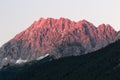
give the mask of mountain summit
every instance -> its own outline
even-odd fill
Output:
[[[117,32],[108,24],[107,25],[103,24],[102,24],[97,27],[96,27],[91,23],[85,20],[83,20],[76,22],[70,20],[66,18],[55,19],[51,18],[43,19],[45,18],[40,18],[40,20],[36,21],[29,27],[25,30],[18,34],[12,39],[1,47],[0,50],[0,66],[7,63],[16,63],[16,61],[20,59],[23,60],[28,61],[35,60],[38,58],[47,54],[54,56],[56,58],[64,57],[69,56],[75,56],[91,52],[99,49],[111,43],[114,39]]]

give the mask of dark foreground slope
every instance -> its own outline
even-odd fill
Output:
[[[57,60],[53,60],[48,62],[42,63],[39,62],[41,61],[30,63],[28,63],[20,67],[17,66],[5,68],[0,71],[0,80],[6,80],[4,79],[13,80],[120,80],[120,75],[119,77],[120,71],[120,40],[98,51],[94,52],[91,54],[84,55],[80,56],[72,57],[62,58]]]

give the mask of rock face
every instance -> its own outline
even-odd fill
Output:
[[[18,34],[12,39],[1,47],[0,50],[0,65],[2,65],[6,63],[14,63],[19,59],[30,61],[30,60],[34,60],[41,56],[43,56],[47,54],[52,55],[54,55],[55,58],[58,58],[68,56],[75,56],[91,52],[99,49],[111,43],[113,40],[117,32],[109,25],[102,24],[98,26],[98,28],[96,27],[91,23],[85,20],[79,21],[80,22],[75,22],[65,18],[56,19],[50,18],[46,18],[48,19],[41,18],[40,20],[36,21],[28,28],[24,31]]]
[[[118,31],[114,40],[115,41],[120,40],[120,30],[119,33]]]

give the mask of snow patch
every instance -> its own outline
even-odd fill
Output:
[[[40,60],[50,55],[48,54],[46,54],[46,55],[38,57],[36,60]]]
[[[21,58],[17,60],[16,63],[17,64],[19,64],[27,62],[27,60],[22,60]]]
[[[7,56],[6,58],[5,56],[4,60],[8,60]]]

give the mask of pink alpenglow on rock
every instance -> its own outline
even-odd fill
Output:
[[[64,57],[69,56],[75,56],[88,53],[99,49],[106,46],[107,45],[114,41],[114,39],[117,33],[109,24],[105,25],[106,24],[102,24],[97,27],[96,27],[91,23],[86,20],[82,20],[77,22],[69,20],[70,19],[64,18],[56,19],[50,18],[44,19],[46,18],[42,18],[37,21],[36,21],[29,27],[25,30],[16,35],[15,37],[5,44],[0,48],[0,58],[1,64],[0,64],[1,66],[3,61],[4,63],[4,58],[7,57],[8,64],[9,63],[10,63],[12,59],[12,62],[15,62],[20,59],[23,60],[32,61],[30,60],[35,60],[39,57],[47,54],[52,55],[56,58]]]

